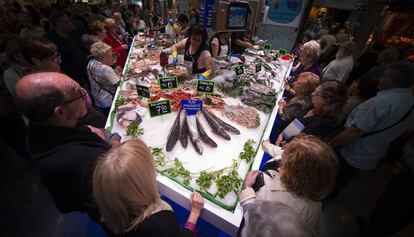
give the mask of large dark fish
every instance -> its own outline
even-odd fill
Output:
[[[208,123],[212,129],[213,132],[218,135],[222,137],[227,140],[231,140],[231,137],[226,133],[224,128],[217,123],[212,117],[212,116],[205,111],[206,110],[201,110]]]
[[[180,112],[178,112],[178,114],[172,127],[168,136],[167,140],[166,151],[168,152],[172,150],[176,144],[179,138],[180,132]]]
[[[199,113],[196,118],[196,122],[198,131],[200,136],[200,139],[209,146],[213,148],[216,148],[217,146],[216,142],[213,142],[215,141],[211,139],[205,131],[200,122],[198,118]]]
[[[182,112],[182,113],[184,116],[183,123],[181,127],[180,136],[179,134],[179,139],[181,143],[184,148],[187,148],[188,142],[188,134],[187,117],[186,112]]]
[[[203,147],[201,143],[199,135],[197,131],[196,126],[195,116],[187,116],[187,120],[188,132],[190,139],[195,150],[198,154],[202,155],[203,151]]]
[[[206,111],[213,119],[227,131],[234,133],[232,134],[240,135],[240,131],[238,129],[223,121],[212,113],[208,111]]]

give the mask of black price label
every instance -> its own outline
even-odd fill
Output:
[[[241,64],[240,66],[238,66],[235,68],[236,76],[240,76],[240,75],[244,74],[244,68]]]
[[[270,44],[265,44],[264,43],[263,48],[265,51],[270,51],[272,49],[272,45]]]
[[[279,50],[279,55],[282,55],[280,56],[287,54],[287,50],[282,48],[280,49]]]
[[[166,114],[173,112],[172,111],[170,103],[170,100],[162,100],[156,102],[148,103],[149,113],[150,111],[150,117],[154,117]]]
[[[166,90],[177,89],[178,87],[178,81],[176,76],[170,76],[166,77],[160,77],[159,80],[160,89],[162,90]]]
[[[140,85],[136,85],[136,88],[138,96],[146,98],[150,98],[150,88],[147,86]]]
[[[197,91],[199,93],[213,94],[214,92],[214,90],[215,82],[211,80],[197,80],[196,92]]]
[[[257,63],[255,67],[255,69],[256,73],[260,72],[262,70],[262,66],[261,63]]]

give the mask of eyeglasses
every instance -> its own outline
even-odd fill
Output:
[[[87,94],[86,90],[80,87],[76,90],[78,90],[80,95],[76,97],[66,101],[64,101],[63,105],[67,105],[77,100],[83,98],[81,99],[85,99]]]

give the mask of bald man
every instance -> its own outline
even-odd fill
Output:
[[[51,194],[59,210],[63,213],[74,211],[87,212],[91,218],[98,222],[100,216],[92,192],[92,175],[97,158],[111,148],[109,140],[104,141],[108,132],[93,127],[82,125],[78,122],[87,113],[88,105],[88,97],[85,91],[78,83],[62,73],[45,72],[27,75],[16,84],[15,99],[19,110],[29,119],[28,132],[28,143],[29,151],[36,163],[41,178]]]

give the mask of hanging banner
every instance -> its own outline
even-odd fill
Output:
[[[301,16],[305,8],[306,0],[269,0],[267,6],[267,16],[264,23],[272,25],[279,25],[291,27],[295,27],[297,28],[300,22]]]

